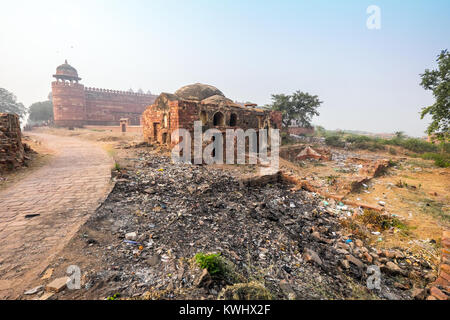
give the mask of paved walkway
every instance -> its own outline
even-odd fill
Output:
[[[110,170],[113,164],[112,160],[99,145],[75,138],[33,133],[32,135],[57,153],[47,165],[35,171],[17,183],[0,192],[0,299],[14,299],[25,290],[27,285],[44,271],[48,263],[71,238],[108,193],[111,187],[110,180]],[[30,214],[40,214],[33,218],[24,218]]]

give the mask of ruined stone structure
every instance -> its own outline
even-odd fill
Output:
[[[24,160],[24,147],[21,140],[22,136],[20,127],[19,118],[16,114],[0,113],[0,172],[9,171],[21,166]]]
[[[260,109],[253,105],[242,106],[225,97],[221,91],[212,86],[197,83],[183,87],[173,94],[163,93],[156,99],[155,103],[147,108],[143,115],[143,127],[144,137],[147,142],[171,146],[177,145],[178,141],[171,141],[171,136],[172,132],[179,128],[184,128],[191,132],[191,136],[193,136],[194,128],[194,121],[202,121],[204,131],[211,128],[215,128],[219,130],[224,134],[226,129],[255,129],[256,133],[260,129],[281,129],[281,112]]]
[[[313,135],[315,131],[314,127],[309,128],[305,127],[301,127],[291,126],[287,128],[289,129],[288,130],[289,134],[300,135],[298,136],[305,135]]]
[[[77,70],[71,66],[66,62],[58,67],[55,75],[56,81],[52,82],[52,90],[54,114],[54,122],[56,126],[69,127],[81,127],[85,125],[119,125],[121,118],[128,118],[130,125],[140,125],[140,117],[147,106],[153,103],[157,99],[155,95],[94,88],[86,87],[78,82],[82,79],[78,77]]]

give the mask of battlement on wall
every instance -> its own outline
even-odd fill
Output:
[[[52,84],[53,87],[67,87],[80,88],[85,87],[82,84],[74,82],[64,81],[66,82],[60,81],[53,81]]]
[[[106,89],[89,87],[85,87],[85,91],[87,92],[100,93],[108,93],[122,95],[131,96],[142,97],[146,97],[150,98],[155,97],[155,95],[149,94],[137,93],[125,91],[115,90]]]

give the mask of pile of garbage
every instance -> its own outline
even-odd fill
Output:
[[[402,299],[421,298],[422,292],[413,287],[412,277],[425,277],[432,268],[398,250],[383,251],[372,248],[343,229],[342,221],[353,209],[325,199],[318,194],[299,190],[281,179],[264,185],[240,184],[240,167],[224,170],[211,167],[172,163],[170,158],[142,149],[136,149],[132,167],[117,172],[115,187],[105,202],[88,221],[85,227],[93,231],[86,239],[85,255],[94,258],[102,268],[91,270],[83,276],[82,290],[97,290],[99,299],[117,295],[129,298],[154,299],[229,299],[234,298],[315,299]],[[198,255],[216,254],[227,267],[228,276],[216,277],[209,268],[203,268],[194,257]],[[109,235],[112,240],[107,245],[95,239],[95,232]]]

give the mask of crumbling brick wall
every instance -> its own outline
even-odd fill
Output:
[[[314,134],[315,130],[314,127],[309,128],[305,127],[289,127],[288,130],[289,134],[300,135],[310,135]]]
[[[16,114],[0,113],[0,172],[9,171],[21,166],[24,161],[24,147],[21,140],[22,136],[20,126],[19,118]]]
[[[212,104],[207,104],[195,101],[183,100],[171,94],[163,93],[156,100],[154,104],[148,107],[142,116],[143,120],[143,127],[144,139],[148,142],[155,142],[171,146],[175,145],[179,142],[170,140],[171,133],[179,128],[184,128],[193,134],[195,121],[203,121],[203,130],[214,128],[224,132],[227,129],[235,129],[239,128],[244,130],[251,129],[260,130],[258,129],[271,128],[281,129],[282,125],[281,120],[281,112],[264,110],[253,108],[249,108]],[[215,115],[221,113],[221,123],[215,123]]]

